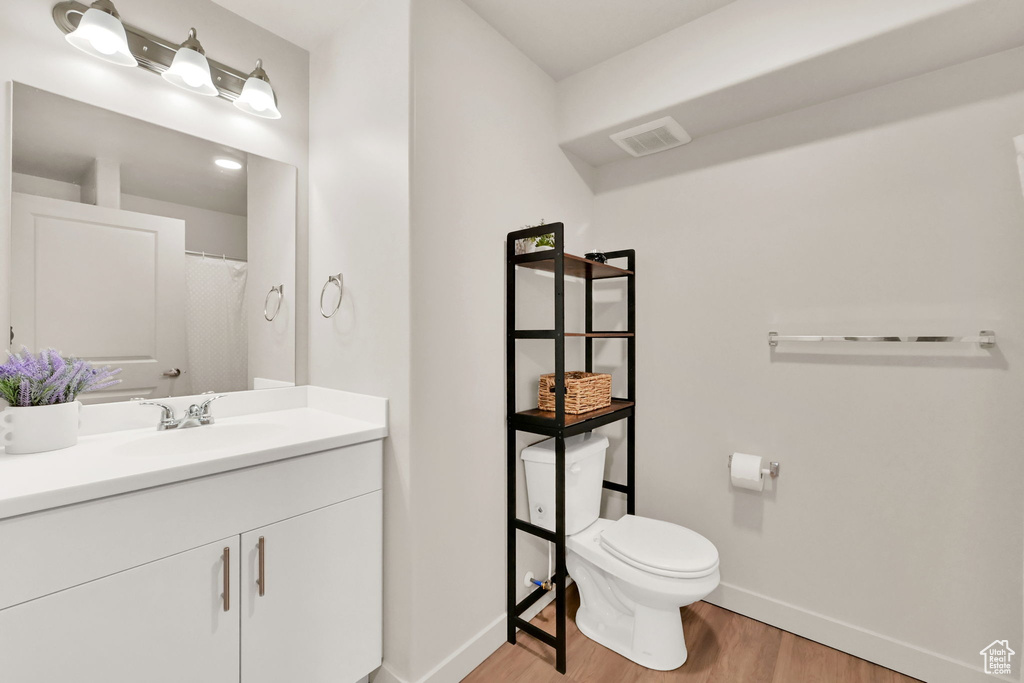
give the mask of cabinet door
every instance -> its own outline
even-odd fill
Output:
[[[382,495],[380,490],[242,535],[242,683],[279,683],[283,681],[301,681],[305,683],[347,683],[356,681],[380,665],[382,641]],[[262,580],[265,594],[260,595],[260,561],[259,538],[264,538]]]
[[[21,683],[183,683],[232,683],[238,680],[239,623],[237,575],[240,539],[236,537],[201,547],[0,611],[0,680]],[[230,548],[230,611],[224,611],[224,547]]]

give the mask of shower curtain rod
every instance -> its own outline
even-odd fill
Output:
[[[243,263],[247,263],[247,259],[241,259],[227,256],[223,254],[216,254],[198,251],[185,250],[185,254],[190,255],[194,255],[218,259]]]

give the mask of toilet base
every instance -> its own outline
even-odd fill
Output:
[[[687,658],[687,651],[683,633],[681,615],[678,606],[670,605],[660,608],[639,604],[623,595],[601,571],[585,562],[574,553],[569,553],[567,559],[568,569],[578,587],[581,603],[574,620],[581,633],[601,645],[649,669],[667,671],[681,667]]]
[[[597,643],[651,670],[669,671],[676,669],[684,664],[688,656],[682,629],[681,616],[678,610],[652,610],[637,605],[637,611],[649,612],[633,618],[621,615],[621,623],[615,623],[609,627],[609,623],[592,618],[585,607],[581,606],[577,612],[575,622],[581,633]],[[634,648],[633,640],[643,645]]]

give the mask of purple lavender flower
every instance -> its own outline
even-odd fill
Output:
[[[112,378],[122,370],[107,367],[95,368],[86,361],[71,357],[64,357],[54,349],[47,349],[35,355],[23,347],[21,354],[9,353],[8,362],[0,366],[0,397],[10,405],[19,407],[41,405],[49,405],[72,402],[82,393],[106,388],[122,381]]]

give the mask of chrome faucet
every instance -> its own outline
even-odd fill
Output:
[[[214,401],[226,395],[216,395],[198,404],[191,404],[181,418],[176,418],[174,410],[171,406],[155,401],[147,401],[140,398],[132,398],[140,405],[152,405],[161,408],[161,416],[157,426],[158,431],[188,427],[193,421],[200,426],[214,424],[214,419],[210,406]]]

